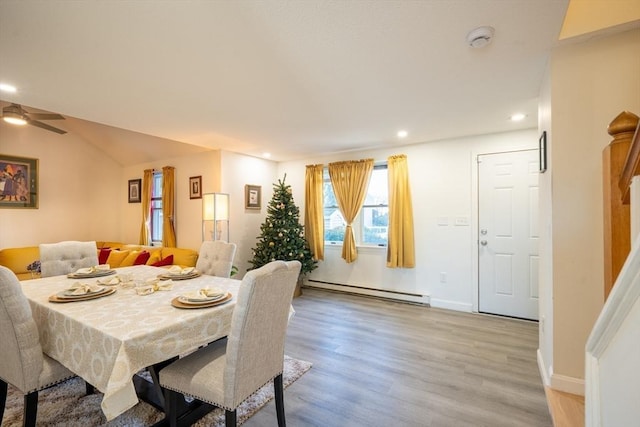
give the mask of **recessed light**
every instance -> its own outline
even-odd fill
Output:
[[[17,89],[15,86],[5,83],[0,83],[0,91],[11,93],[16,93]]]
[[[267,152],[264,152],[263,155],[264,158],[269,158],[271,157],[271,153]]]
[[[526,115],[521,113],[517,113],[510,116],[510,120],[513,121],[519,121],[523,120],[526,116]]]
[[[406,138],[408,136],[408,132],[405,130],[401,130],[397,132],[397,137],[401,139]]]

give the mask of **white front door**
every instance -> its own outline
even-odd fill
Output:
[[[481,312],[538,320],[538,242],[539,238],[538,221],[538,150],[522,151],[482,155],[478,155],[478,231],[478,257],[479,286],[478,307]]]

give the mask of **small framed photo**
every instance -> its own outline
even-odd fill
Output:
[[[190,177],[189,180],[189,193],[190,199],[201,199],[202,197],[202,177],[200,176],[196,176],[194,177]]]
[[[141,203],[141,179],[134,179],[128,181],[128,203]]]
[[[544,173],[547,169],[547,144],[546,131],[543,131],[539,139],[539,172]]]
[[[261,209],[261,186],[253,185],[245,185],[245,209]]]

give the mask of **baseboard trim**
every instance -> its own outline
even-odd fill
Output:
[[[341,292],[357,294],[381,298],[430,306],[430,299],[429,295],[424,295],[392,290],[371,288],[355,285],[335,283],[322,281],[311,279],[304,280],[304,287],[326,289]]]
[[[472,304],[468,303],[462,303],[455,301],[446,300],[440,299],[431,299],[431,306],[437,308],[447,309],[456,311],[467,312],[472,313]]]
[[[540,374],[543,384],[546,387],[550,387],[551,384],[550,377],[547,373],[547,371],[542,353],[540,349],[538,349],[537,352],[537,361]]]
[[[561,391],[577,395],[584,396],[585,394],[585,383],[584,379],[582,379],[556,374],[555,373],[551,375],[550,382],[550,388]]]

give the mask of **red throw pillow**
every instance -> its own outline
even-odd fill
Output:
[[[152,266],[163,266],[172,265],[173,263],[173,253],[165,258],[152,264]]]
[[[142,265],[146,264],[146,263],[150,257],[151,254],[147,251],[142,251],[135,260],[133,265]]]
[[[98,263],[100,264],[104,264],[106,263],[108,258],[111,251],[111,248],[101,248],[100,251],[98,258]]]

